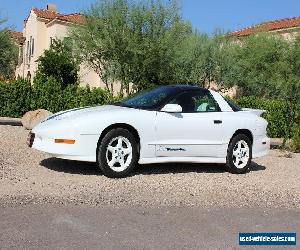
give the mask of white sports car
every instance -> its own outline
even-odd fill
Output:
[[[267,121],[259,116],[264,112],[260,110],[241,109],[225,99],[219,93],[195,86],[179,85],[177,86],[162,86],[146,92],[140,93],[133,97],[123,101],[109,105],[74,109],[60,112],[49,117],[36,126],[29,135],[27,142],[32,148],[50,153],[59,158],[82,161],[96,162],[107,177],[123,177],[129,174],[137,164],[177,162],[212,163],[224,163],[231,173],[245,173],[249,167],[252,158],[264,156],[269,152],[270,141],[266,134]]]

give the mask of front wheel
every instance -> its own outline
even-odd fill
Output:
[[[105,176],[113,178],[119,178],[124,177],[130,174],[136,165],[138,160],[138,145],[134,136],[128,130],[121,128],[113,129],[106,134],[102,140],[98,150],[98,163],[100,168]]]
[[[226,165],[228,170],[232,173],[239,174],[246,173],[249,168],[252,158],[252,144],[250,140],[247,136],[243,134],[239,134],[234,137],[229,144],[229,146],[227,152]]]

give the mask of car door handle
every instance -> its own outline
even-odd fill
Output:
[[[214,120],[214,124],[221,124],[222,122],[222,120]]]

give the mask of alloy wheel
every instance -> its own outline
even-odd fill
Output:
[[[120,172],[125,170],[130,164],[132,160],[132,147],[130,142],[127,138],[122,136],[118,136],[118,137],[113,138],[109,143],[106,150],[106,160],[109,167],[113,170],[117,172]]]
[[[233,149],[232,159],[235,166],[240,169],[244,168],[248,163],[249,159],[249,155],[250,150],[248,145],[246,141],[242,140],[239,140],[235,145]]]

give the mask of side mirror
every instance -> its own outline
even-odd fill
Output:
[[[176,104],[167,104],[160,110],[163,112],[175,113],[179,113],[182,112],[182,107],[180,105]]]

